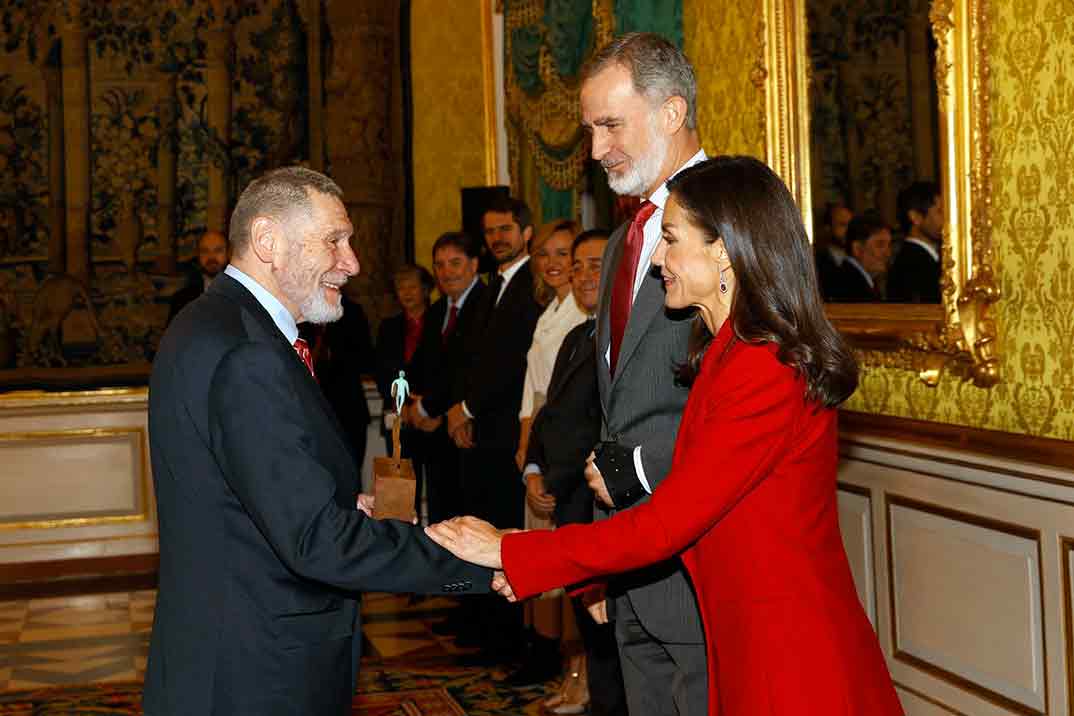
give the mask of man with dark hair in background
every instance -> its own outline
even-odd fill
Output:
[[[881,290],[891,256],[892,239],[890,229],[874,212],[867,212],[851,220],[846,236],[848,252],[838,273],[838,282],[831,300],[839,302],[876,302],[884,300]]]
[[[941,299],[941,262],[940,253],[944,223],[943,209],[940,191],[935,183],[918,181],[901,191],[897,199],[898,217],[907,234],[889,272],[887,293],[889,301],[899,303],[939,303]]]
[[[853,212],[840,201],[828,205],[825,212],[823,230],[823,236],[817,237],[814,255],[822,298],[826,300],[833,300],[838,291],[840,270],[847,255],[846,237],[850,221],[854,218]]]
[[[541,309],[536,300],[527,246],[534,230],[530,210],[523,201],[505,197],[493,201],[483,215],[486,246],[498,264],[464,339],[467,356],[455,402],[446,412],[447,431],[461,451],[461,477],[464,513],[478,515],[502,527],[522,528],[524,491],[515,458],[520,432],[519,416],[526,366],[526,357]],[[524,645],[521,608],[492,595],[472,602],[479,633],[475,643],[484,649],[475,662],[496,664],[517,658]]]

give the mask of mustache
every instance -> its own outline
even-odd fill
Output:
[[[342,285],[347,282],[349,275],[343,272],[333,271],[335,272],[330,272],[323,275],[321,280],[324,282],[338,285]]]
[[[502,240],[492,242],[494,243],[492,245],[493,250],[503,248],[510,249],[511,247],[510,242]]]

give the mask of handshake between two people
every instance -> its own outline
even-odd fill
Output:
[[[512,602],[517,600],[502,570],[501,544],[504,535],[521,531],[516,529],[501,530],[486,521],[470,516],[461,516],[428,526],[424,529],[430,539],[459,558],[469,562],[496,570],[492,583],[492,589]]]

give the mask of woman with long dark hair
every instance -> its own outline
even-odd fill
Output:
[[[431,537],[464,559],[505,570],[498,589],[509,597],[525,598],[554,587],[641,567],[679,554],[695,586],[705,630],[710,690],[709,714],[726,716],[803,715],[890,716],[902,713],[873,630],[859,602],[839,531],[836,494],[837,436],[835,409],[857,388],[858,368],[847,346],[825,317],[818,292],[810,248],[797,208],[782,181],[765,164],[748,157],[716,157],[684,171],[669,182],[670,197],[663,218],[663,238],[652,259],[664,278],[667,307],[696,309],[694,334],[688,360],[676,370],[692,386],[678,435],[672,469],[648,500],[596,524],[507,535],[474,518],[459,518],[428,529]],[[604,483],[591,462],[586,475],[600,496]],[[621,452],[622,445],[603,444],[597,451]]]

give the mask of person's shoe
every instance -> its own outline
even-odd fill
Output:
[[[585,656],[572,658],[570,665],[571,669],[564,678],[563,686],[558,693],[544,702],[545,712],[557,716],[572,716],[587,713],[589,706],[590,698],[588,690],[586,661]]]

